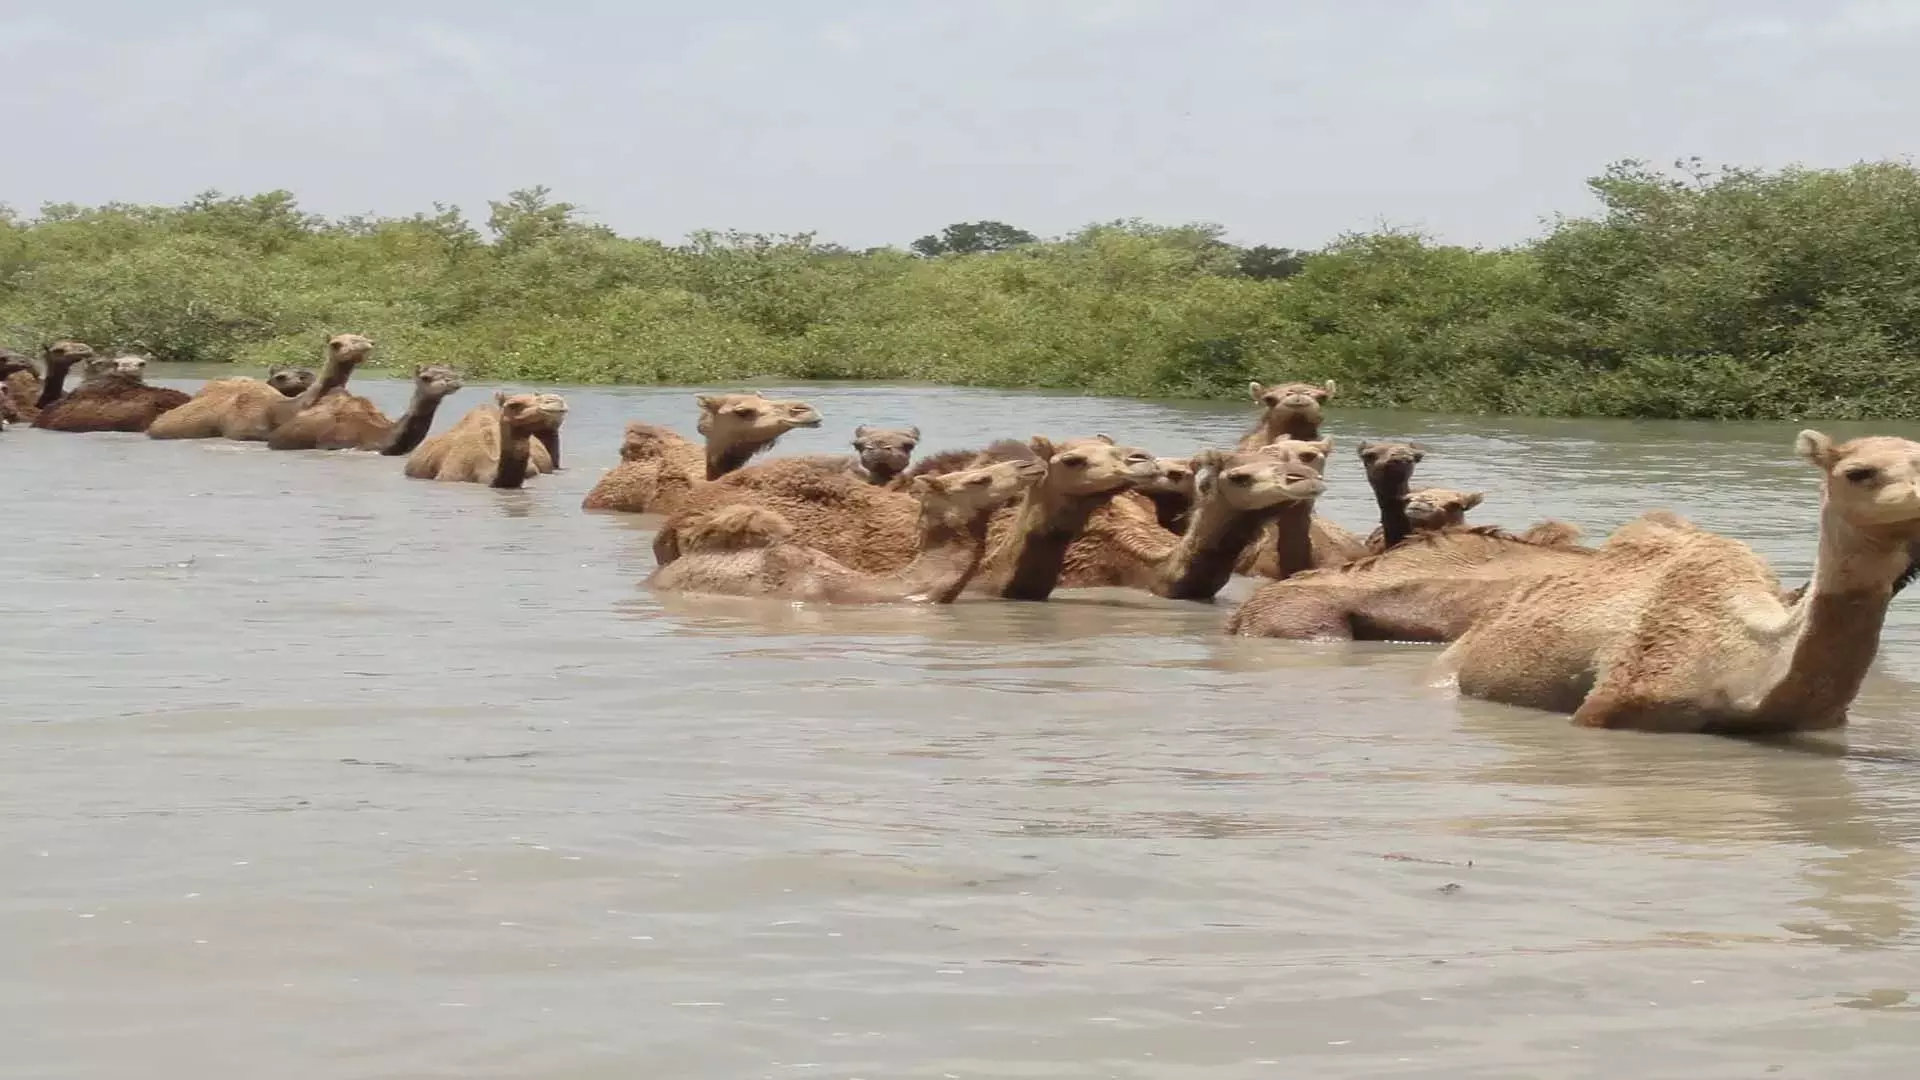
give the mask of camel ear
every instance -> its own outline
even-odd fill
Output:
[[[1322,400],[1329,400],[1335,395],[1336,389],[1336,382],[1330,378],[1323,385],[1324,394]]]
[[[1795,446],[1796,454],[1803,460],[1824,470],[1829,469],[1835,459],[1835,447],[1830,437],[1816,430],[1806,429],[1798,433]]]
[[[1466,493],[1462,500],[1462,511],[1470,510],[1482,504],[1484,496],[1484,492],[1474,492]]]
[[[1050,439],[1042,435],[1035,435],[1030,437],[1029,446],[1042,461],[1049,461],[1056,455],[1056,449]]]
[[[853,434],[856,440],[865,438],[872,430],[872,426],[863,424],[856,427]]]
[[[937,475],[922,475],[912,479],[909,485],[909,493],[917,497],[941,490],[945,487],[944,477]]]
[[[1093,437],[1094,439],[1105,443],[1109,445],[1115,445],[1115,441],[1110,435],[1103,433],[1096,433]]]
[[[697,405],[703,412],[714,413],[719,409],[722,403],[718,396],[708,395],[698,395],[696,399]]]
[[[1207,449],[1189,459],[1190,466],[1198,479],[1203,473],[1207,476],[1205,482],[1210,482],[1213,475],[1225,467],[1228,456],[1226,452],[1218,449]]]
[[[905,430],[908,437],[917,443],[921,436],[920,429],[916,426],[910,426]]]
[[[1378,451],[1377,445],[1371,440],[1361,441],[1357,449],[1357,454],[1362,461],[1371,464],[1374,457]]]
[[[415,365],[413,373],[416,377],[423,373],[426,367],[425,363],[420,363]]]
[[[505,405],[510,396],[506,390],[502,389],[496,391],[494,396],[497,405]]]
[[[1334,447],[1334,440],[1329,436],[1316,441],[1307,442],[1306,445],[1316,447],[1321,451],[1323,457],[1330,457]]]

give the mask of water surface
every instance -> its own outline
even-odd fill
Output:
[[[516,492],[406,480],[392,458],[13,430],[0,436],[12,486],[0,644],[10,661],[1,728],[0,1075],[11,1077],[744,1077],[1882,1077],[1903,1074],[1920,1049],[1915,903],[1920,622],[1910,590],[1846,733],[1795,747],[1572,730],[1563,718],[1464,701],[1429,684],[1433,647],[1232,641],[1218,634],[1228,609],[1102,589],[1024,605],[970,599],[947,609],[838,610],[651,596],[651,519],[579,511],[630,418],[691,427],[691,389],[569,389],[565,471]],[[1358,530],[1373,516],[1354,449],[1362,437],[1416,436],[1431,448],[1418,482],[1488,492],[1476,520],[1516,525],[1563,516],[1598,536],[1639,510],[1664,505],[1750,541],[1797,583],[1811,564],[1818,477],[1790,453],[1795,426],[1494,420],[1333,410],[1336,458],[1322,510]],[[918,423],[928,452],[1006,435],[1107,433],[1169,455],[1232,442],[1251,410],[930,388],[766,387],[814,401],[828,422],[783,441],[780,452],[839,451],[857,423]],[[368,378],[355,385],[397,413],[407,386]],[[493,390],[476,385],[452,399],[454,416]]]

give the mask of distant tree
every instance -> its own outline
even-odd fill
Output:
[[[1263,245],[1243,249],[1238,260],[1238,269],[1243,276],[1260,280],[1277,280],[1290,277],[1301,272],[1305,265],[1305,253],[1293,249]]]
[[[1004,251],[1021,245],[1035,243],[1038,239],[1034,234],[996,220],[950,224],[940,234],[923,236],[909,245],[915,253],[929,258],[947,254],[974,254]]]
[[[569,232],[586,232],[612,238],[613,233],[604,227],[587,225],[577,220],[578,206],[572,203],[551,201],[551,190],[543,185],[511,191],[504,201],[489,200],[490,215],[487,224],[501,251],[516,251]]]

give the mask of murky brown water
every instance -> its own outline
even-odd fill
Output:
[[[1843,736],[1795,750],[1703,738],[1578,732],[1557,717],[1457,701],[1426,683],[1432,647],[1234,642],[1217,634],[1226,609],[1115,593],[1068,594],[1041,606],[969,600],[947,610],[824,610],[655,598],[644,590],[652,522],[578,511],[630,417],[691,425],[687,390],[569,391],[568,470],[520,493],[404,480],[397,460],[120,436],[0,435],[11,491],[0,648],[10,660],[0,715],[0,1075],[11,1077],[537,1078],[1870,1077],[1904,1076],[1920,1047],[1914,888],[1920,832],[1920,605],[1898,601],[1881,662]],[[1339,412],[1328,512],[1358,528],[1373,516],[1353,448],[1364,435],[1418,435],[1434,448],[1420,481],[1489,491],[1482,522],[1568,516],[1597,535],[1640,509],[1665,504],[1750,540],[1799,581],[1811,562],[1816,478],[1791,458],[1792,425],[1600,424]],[[931,450],[1008,434],[1108,432],[1168,454],[1232,438],[1248,411],[930,389],[805,389],[829,420],[782,450],[838,450],[856,422],[917,421]],[[367,379],[363,390],[397,410],[405,387]]]

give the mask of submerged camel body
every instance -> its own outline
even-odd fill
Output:
[[[730,505],[702,513],[683,524],[682,538],[686,549],[680,558],[656,569],[647,581],[656,590],[759,596],[837,603],[878,603],[908,601],[952,603],[980,569],[988,542],[987,522],[994,510],[1042,481],[1048,467],[1035,457],[946,474],[914,478],[907,486],[907,495],[918,504],[916,551],[911,561],[891,573],[873,573],[851,568],[821,552],[793,541],[793,527],[777,511],[754,505]]]
[[[1864,437],[1840,444],[1810,429],[1796,439],[1796,454],[1823,474],[1818,545],[1812,581],[1788,603],[1770,566],[1747,546],[1664,512],[1649,513],[1613,532],[1586,567],[1537,579],[1505,598],[1442,654],[1441,666],[1455,672],[1462,695],[1566,713],[1583,726],[1755,735],[1839,728],[1874,656],[1890,599],[1914,572],[1912,545],[1920,539],[1920,443],[1892,437]]]
[[[404,473],[409,477],[452,482],[484,483],[496,488],[517,488],[539,473],[534,457],[545,448],[539,440],[543,434],[557,433],[568,409],[563,397],[549,393],[527,393],[511,395],[504,390],[497,392],[491,411],[495,421],[491,431],[469,427],[444,434],[459,436],[437,449],[430,462],[433,471],[427,472],[421,454],[428,448],[422,445],[409,459]]]
[[[410,451],[404,473],[411,478],[448,479],[442,475],[450,456],[458,456],[467,462],[453,466],[455,472],[471,472],[471,463],[493,453],[503,416],[498,393],[496,399],[476,406],[451,427],[427,438]],[[521,418],[534,440],[529,450],[530,475],[556,472],[560,461],[560,430],[567,412],[566,402],[559,394],[537,393],[532,395],[542,403],[542,407],[531,411]]]
[[[86,361],[86,375],[81,386],[39,410],[33,427],[60,432],[142,432],[159,416],[186,403],[190,396],[176,389],[148,386],[143,382],[147,360],[136,355],[110,358],[94,357]]]
[[[704,448],[662,426],[635,422],[627,426],[620,451],[621,461],[607,472],[583,500],[583,509],[644,513],[673,514],[697,488],[742,468],[754,456],[770,448],[779,437],[796,428],[820,426],[820,413],[803,401],[774,401],[757,393],[700,395],[697,430],[706,439]]]
[[[412,393],[407,408],[398,419],[389,419],[368,398],[348,392],[344,374],[335,386],[275,427],[266,439],[269,450],[350,450],[371,451],[390,456],[406,455],[424,441],[441,402],[463,387],[462,379],[451,368],[441,365],[418,365],[414,371]],[[368,355],[364,352],[344,366],[348,375]]]
[[[62,340],[49,345],[42,353],[46,372],[43,379],[27,358],[9,350],[0,350],[0,373],[4,373],[5,410],[15,422],[33,423],[42,411],[65,395],[65,380],[74,366],[95,358],[94,350],[80,341]]]
[[[164,439],[222,438],[239,441],[266,441],[280,427],[345,385],[355,367],[366,359],[374,346],[371,340],[359,334],[336,334],[328,339],[320,374],[290,396],[286,391],[304,378],[303,369],[278,369],[265,381],[242,377],[214,380],[205,385],[193,399],[156,420],[147,430],[149,438]]]

